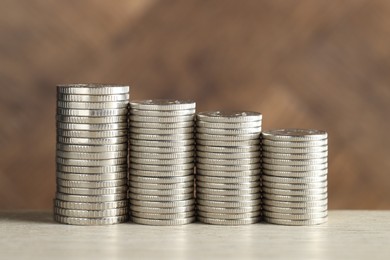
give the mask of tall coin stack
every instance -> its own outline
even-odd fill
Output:
[[[57,191],[54,203],[54,218],[57,222],[78,225],[101,225],[125,222],[128,218],[127,187],[128,126],[127,121],[129,98],[129,86],[86,84],[74,84],[57,86],[57,144],[56,161]]]
[[[136,223],[150,225],[179,225],[191,223],[195,220],[194,179],[194,121],[196,104],[192,101],[164,100],[145,100],[130,102],[130,150],[129,191],[131,219]]]
[[[196,173],[196,194],[198,219],[203,223],[223,225],[242,225],[255,223],[259,221],[261,213],[261,195],[260,178],[261,168],[260,140],[262,117],[261,113],[249,112],[205,112],[197,114],[196,143],[197,152]]]
[[[262,134],[263,164],[263,215],[265,220],[270,223],[286,225],[313,225],[327,222],[327,158],[328,154],[327,137],[327,132],[315,130],[291,129],[282,129],[280,130],[267,131]]]

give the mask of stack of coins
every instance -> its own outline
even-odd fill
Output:
[[[130,102],[130,150],[129,191],[131,218],[135,223],[150,225],[179,225],[191,223],[195,220],[194,179],[194,132],[195,102],[191,101],[165,100],[145,100]]]
[[[327,139],[327,133],[323,131],[313,130],[291,129],[283,129],[264,132],[262,136],[263,188],[263,215],[265,220],[270,223],[288,225],[313,225],[323,223],[327,221],[327,158],[328,154]]]
[[[261,165],[260,140],[262,117],[261,113],[249,112],[205,112],[197,114],[196,141],[197,158],[196,167],[196,194],[198,219],[203,223],[223,225],[242,225],[255,223],[259,221],[261,213],[261,192],[260,181]]]
[[[57,191],[54,203],[54,218],[57,222],[78,225],[100,225],[124,222],[128,219],[127,186],[128,127],[127,120],[129,97],[129,86],[80,84],[57,85],[57,142],[56,161]]]

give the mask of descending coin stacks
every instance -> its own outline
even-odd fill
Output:
[[[327,133],[323,131],[313,130],[289,129],[283,129],[281,130],[267,131],[262,134],[262,142],[263,156],[262,160],[263,174],[263,215],[265,220],[270,223],[288,225],[313,225],[323,223],[327,221],[327,158],[328,154],[327,139]]]
[[[100,225],[124,222],[128,219],[127,186],[127,156],[128,128],[127,119],[129,99],[129,86],[123,86],[87,84],[75,84],[71,85],[57,85],[57,146],[56,159],[57,191],[54,203],[54,219],[61,223],[80,225]]]
[[[203,223],[225,225],[237,225],[250,224],[258,222],[261,214],[260,159],[260,140],[262,117],[261,113],[249,112],[205,112],[197,114],[196,141],[197,158],[196,167],[196,194],[198,219]]]
[[[194,128],[195,102],[191,101],[163,100],[145,100],[130,102],[130,150],[129,191],[131,219],[136,223],[150,225],[179,225],[191,223],[195,220],[194,179]]]

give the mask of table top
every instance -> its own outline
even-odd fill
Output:
[[[147,226],[130,223],[107,226],[75,226],[58,224],[53,221],[51,212],[22,211],[18,212],[0,211],[0,259],[131,259],[148,259],[152,258],[165,259],[253,259],[265,258],[270,259],[370,259],[390,259],[390,211],[330,211],[328,223],[317,226],[283,226],[261,223],[244,226],[216,226],[197,223],[181,226],[162,227],[158,226]]]

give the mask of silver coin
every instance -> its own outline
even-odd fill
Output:
[[[255,152],[259,152],[260,150],[260,145],[243,146],[231,147],[221,147],[215,146],[201,145],[197,144],[196,147],[197,151],[215,153],[242,153]]]
[[[147,140],[154,141],[158,140],[159,141],[179,141],[183,140],[194,139],[194,135],[193,133],[177,134],[159,135],[161,134],[144,134],[134,133],[130,133],[129,136],[129,138],[133,139],[142,140]]]
[[[238,165],[251,164],[255,164],[261,162],[260,157],[239,159],[222,159],[206,158],[198,157],[197,159],[197,163],[202,164],[221,165],[227,166],[230,165]]]
[[[209,207],[218,208],[228,208],[232,210],[249,207],[255,207],[261,205],[261,199],[256,199],[244,201],[235,201],[231,202],[225,201],[218,201],[206,200],[198,198],[196,200],[197,202],[197,206],[201,206],[200,205]]]
[[[213,111],[211,112],[202,112],[197,114],[197,120],[218,123],[216,122],[223,123],[244,123],[256,121],[260,121],[262,120],[262,116],[260,113],[248,111],[231,111],[233,112],[225,111]]]
[[[90,145],[99,145],[116,144],[127,143],[128,139],[127,136],[123,137],[102,138],[78,138],[66,137],[58,136],[57,139],[58,142],[64,144],[71,144]]]
[[[87,210],[103,210],[116,208],[120,208],[127,207],[128,205],[128,201],[126,200],[122,200],[110,202],[94,203],[85,203],[73,202],[63,201],[56,199],[54,201],[54,206],[66,209]]]
[[[129,170],[129,174],[130,176],[147,177],[156,177],[160,178],[177,177],[185,177],[189,175],[192,175],[192,177],[194,173],[192,168],[190,169],[181,170],[169,171],[143,170],[131,169]]]
[[[313,171],[327,169],[328,165],[327,163],[311,165],[276,165],[264,163],[262,163],[262,167],[265,169],[273,170],[278,171],[290,171],[295,172],[299,171],[300,172],[305,171],[303,172],[309,171]]]
[[[220,195],[227,196],[245,195],[249,194],[260,193],[262,190],[259,185],[259,187],[255,187],[244,189],[245,188],[233,190],[234,189],[217,189],[209,188],[197,187],[196,190],[197,194],[201,194]]]
[[[226,147],[233,147],[246,146],[259,145],[260,143],[260,139],[247,140],[241,141],[221,141],[205,140],[197,139],[196,141],[197,145],[211,146]]]
[[[294,160],[276,159],[272,159],[263,157],[262,160],[263,163],[278,165],[289,165],[287,166],[296,165],[303,165],[301,166],[308,165],[315,165],[327,163],[328,159],[326,158],[318,159],[300,160]]]
[[[328,169],[319,170],[313,171],[300,172],[282,171],[275,171],[266,169],[262,169],[263,174],[270,176],[281,177],[291,177],[295,178],[314,177],[320,177],[328,174]]]
[[[226,225],[230,226],[239,225],[245,225],[254,224],[260,221],[260,217],[247,218],[243,219],[228,219],[230,220],[223,219],[219,219],[207,218],[199,216],[197,218],[200,222],[208,224],[217,225]]]
[[[63,200],[61,201],[78,202],[94,203],[107,202],[111,202],[126,199],[127,197],[128,196],[124,193],[120,193],[107,195],[99,195],[95,196],[89,195],[80,195],[66,194],[58,192],[56,194],[56,199]]]
[[[98,218],[93,219],[89,218],[82,218],[68,217],[54,214],[54,220],[57,222],[65,224],[78,225],[86,225],[90,226],[95,225],[107,225],[123,223],[128,221],[128,216],[126,215],[112,217]]]
[[[203,194],[205,193],[199,194],[198,192],[197,197],[197,198],[206,200],[219,201],[237,201],[237,202],[241,201],[252,200],[261,198],[261,194],[260,193],[256,193],[241,195],[221,195]]]
[[[241,140],[254,139],[259,139],[260,141],[261,133],[261,127],[254,128],[234,129],[228,129],[206,128],[198,127],[197,126],[196,131],[198,134],[198,138],[201,139],[212,140],[211,137],[210,137],[206,135],[221,136],[220,138],[229,139],[227,138],[233,139],[237,141]]]
[[[70,217],[85,218],[94,218],[113,217],[128,214],[128,207],[100,210],[85,210],[65,209],[57,207],[54,207],[54,214]]]
[[[306,189],[296,190],[298,189],[291,190],[283,189],[271,188],[263,186],[262,189],[264,193],[276,194],[281,195],[296,196],[300,196],[313,195],[322,194],[327,192],[327,187],[319,188]]]
[[[131,163],[141,164],[160,165],[175,165],[192,163],[194,162],[194,158],[192,157],[173,159],[147,159],[132,157],[130,157],[130,158]]]
[[[63,84],[61,85],[57,85],[57,93],[69,94],[86,95],[107,95],[124,94],[129,93],[130,89],[130,87],[129,86],[121,85],[99,84]]]
[[[150,153],[142,152],[130,151],[130,158],[140,158],[147,159],[166,160],[171,160],[178,159],[191,158],[193,159],[195,155],[194,151],[185,152],[179,153]]]
[[[326,211],[314,213],[296,214],[289,214],[283,213],[271,212],[264,210],[263,213],[264,216],[267,217],[280,219],[297,220],[305,220],[312,219],[323,218],[328,216],[328,212]]]
[[[186,218],[170,219],[165,220],[157,219],[152,219],[140,218],[132,216],[131,219],[134,223],[146,225],[165,226],[185,225],[194,222],[196,218],[194,216]]]
[[[158,147],[172,147],[191,146],[193,150],[194,144],[195,143],[194,139],[183,140],[177,141],[156,141],[142,140],[130,139],[129,142],[131,145],[138,146]]]
[[[300,148],[292,147],[279,147],[263,145],[262,147],[263,151],[275,153],[295,154],[299,154],[316,153],[327,152],[328,150],[328,146],[326,145],[322,146],[310,147],[298,147]]]
[[[132,114],[132,115],[129,116],[129,120],[132,122],[138,122],[157,123],[174,123],[189,122],[193,122],[195,116],[193,115],[176,116],[172,117],[145,116],[141,116]]]
[[[161,201],[159,202],[168,201],[175,201],[186,200],[194,198],[194,194],[192,193],[181,194],[177,195],[161,196],[150,195],[138,194],[133,193],[129,192],[128,195],[131,200],[135,199],[135,200],[154,201]]]
[[[258,158],[262,157],[261,156],[261,152],[259,151],[254,152],[238,153],[214,153],[198,151],[196,153],[198,159],[201,158],[205,158],[222,159],[226,159],[224,160],[230,159],[234,159],[232,160],[239,159]]]
[[[130,199],[131,206],[147,207],[152,208],[163,208],[172,209],[176,208],[192,206],[195,205],[195,200],[196,199],[193,198],[185,200],[169,201],[165,201],[161,202],[157,201],[148,201],[142,200]]]
[[[239,177],[218,177],[210,176],[196,175],[196,180],[199,181],[205,182],[223,184],[221,183],[230,184],[234,184],[251,182],[255,182],[260,181],[260,175],[245,176]]]
[[[194,126],[194,121],[187,121],[171,123],[151,122],[141,122],[131,121],[130,124],[130,129],[133,128],[140,128],[159,129],[173,129],[186,128],[190,127],[193,128]]]
[[[259,217],[261,213],[261,211],[260,210],[252,212],[242,213],[237,213],[231,214],[223,213],[205,212],[198,210],[197,213],[198,217],[211,218],[215,219],[232,220],[250,218]]]
[[[129,187],[129,192],[131,192],[137,194],[147,195],[160,196],[165,196],[178,195],[191,193],[192,195],[194,192],[194,188],[193,186],[191,187],[181,188],[162,190],[164,189],[147,189],[141,188]]]
[[[90,174],[98,174],[111,173],[126,172],[127,170],[127,165],[115,165],[107,166],[91,167],[73,166],[61,165],[59,164],[55,167],[57,167],[57,171],[64,172],[81,174],[85,173]]]
[[[327,158],[328,156],[328,151],[316,153],[298,154],[291,154],[279,153],[275,153],[263,151],[262,155],[264,159],[265,158],[281,159],[286,160],[307,160],[318,159]]]
[[[219,123],[203,121],[196,121],[196,124],[198,128],[204,128],[223,129],[238,129],[257,128],[261,128],[262,124],[262,121],[256,121],[244,123]]]
[[[246,207],[228,208],[218,207],[214,207],[201,205],[197,205],[197,209],[202,212],[206,212],[224,214],[239,214],[260,211],[262,207],[259,205],[250,206]]]
[[[127,144],[123,144],[103,145],[83,145],[69,144],[65,144],[57,143],[57,150],[68,152],[77,152],[90,153],[111,152],[127,152],[128,146]]]
[[[77,116],[96,117],[115,116],[122,116],[127,115],[128,111],[128,109],[127,108],[115,109],[73,109],[57,108],[57,113],[58,115]]]
[[[327,199],[327,193],[320,194],[316,195],[312,195],[296,196],[280,195],[267,193],[263,193],[263,196],[265,199],[283,201],[292,201],[301,202],[305,201],[322,200]]]
[[[261,169],[250,170],[244,171],[217,171],[205,170],[197,169],[196,172],[197,176],[203,176],[208,177],[206,176],[212,177],[231,178],[235,177],[239,178],[240,177],[253,177],[260,176],[261,172]]]
[[[74,181],[108,181],[120,179],[127,178],[127,171],[113,173],[95,174],[89,174],[71,173],[56,171],[56,175],[58,179]]]
[[[277,207],[273,206],[266,205],[262,205],[262,208],[267,211],[270,212],[274,212],[288,214],[309,214],[318,212],[322,212],[327,211],[327,205],[320,206],[316,207],[294,208]]]
[[[292,190],[300,190],[309,189],[322,188],[326,188],[328,183],[327,182],[327,181],[320,182],[304,183],[301,184],[279,183],[264,181],[263,179],[262,184],[265,187],[277,189]]]
[[[138,182],[152,184],[174,184],[188,182],[193,182],[194,180],[194,176],[195,175],[191,174],[189,175],[177,177],[147,177],[130,175],[129,177],[129,181],[130,183],[134,182]]]
[[[77,181],[65,180],[57,178],[56,183],[57,181],[57,185],[65,187],[82,188],[107,188],[120,186],[127,185],[127,178],[113,180],[105,181]]]
[[[193,152],[196,150],[195,149],[194,145],[182,146],[165,147],[161,147],[145,146],[131,145],[130,148],[131,152],[151,153],[170,154],[175,154],[189,152]]]
[[[267,217],[263,217],[265,221],[272,224],[285,225],[298,226],[302,226],[317,225],[326,223],[328,221],[328,217],[320,218],[305,220],[300,220],[280,219]]]
[[[186,134],[192,134],[193,137],[194,135],[194,129],[193,127],[173,128],[166,128],[168,129],[160,128],[146,128],[136,127],[132,127],[129,129],[131,133],[147,134],[156,135],[167,135]]]
[[[162,214],[150,213],[133,211],[131,213],[132,216],[140,218],[149,219],[154,219],[165,220],[163,219],[169,220],[187,218],[192,217],[196,214],[194,213],[196,212],[192,211],[178,213],[168,214],[170,213]]]
[[[123,185],[125,186],[112,187],[108,188],[79,188],[69,187],[57,186],[57,191],[61,193],[67,194],[80,195],[91,195],[91,196],[116,194],[121,193],[126,193],[128,188],[127,185]]]
[[[57,122],[56,125],[57,125],[57,129],[74,130],[81,130],[98,131],[115,130],[126,129],[129,127],[128,126],[127,122],[116,123],[104,124],[79,124],[67,123]]]
[[[101,160],[119,158],[126,158],[127,156],[127,151],[109,152],[98,152],[94,153],[88,152],[90,153],[76,152],[69,152],[58,150],[56,152],[56,156],[63,158],[73,159],[92,160]]]
[[[130,169],[140,170],[145,171],[164,172],[181,171],[186,170],[190,170],[194,168],[194,164],[192,163],[183,164],[173,165],[156,165],[138,164],[133,162],[133,163],[130,164]]]
[[[320,207],[327,206],[328,202],[327,198],[321,200],[305,201],[297,202],[299,201],[280,201],[263,198],[262,203],[263,201],[263,205],[267,205],[275,207],[288,208],[301,208]]]
[[[270,140],[281,141],[294,141],[298,142],[305,141],[315,141],[320,140],[327,139],[328,135],[325,131],[309,129],[278,129],[276,130],[266,131],[262,133],[264,139],[265,138]]]
[[[122,137],[126,137],[127,139],[128,134],[126,129],[119,130],[103,131],[83,131],[67,130],[57,129],[57,135],[60,136],[64,137],[81,138],[103,138]]]
[[[87,117],[81,116],[83,117],[70,116],[60,115],[56,115],[56,120],[63,123],[82,124],[102,124],[123,123],[127,123],[127,115],[123,116],[100,117]]]
[[[166,117],[184,116],[189,115],[195,115],[195,109],[175,110],[165,111],[151,110],[147,110],[133,109],[133,107],[130,111],[130,114],[142,116],[147,116]]]
[[[103,166],[120,165],[127,164],[127,158],[103,159],[105,160],[88,160],[68,159],[57,157],[56,161],[58,164],[70,166],[93,166],[91,167],[98,166]]]
[[[269,146],[282,147],[295,148],[293,147],[301,148],[312,147],[327,146],[328,142],[327,139],[315,141],[299,142],[294,142],[280,141],[276,141],[264,139],[262,141],[263,146]]]
[[[174,214],[186,212],[194,212],[195,208],[195,204],[181,207],[165,208],[146,207],[142,206],[130,205],[130,210],[133,212],[154,213],[155,214]]]
[[[193,188],[194,186],[194,182],[192,179],[191,181],[174,183],[165,184],[159,183],[151,183],[139,182],[129,181],[129,186],[136,188],[146,189],[159,190],[179,189],[184,188],[189,188],[189,187]]]
[[[124,101],[128,102],[130,97],[129,93],[122,94],[108,95],[89,95],[69,94],[57,93],[57,99],[61,101],[70,102],[120,102]]]
[[[246,171],[251,170],[260,169],[261,165],[260,163],[256,163],[243,165],[212,165],[197,163],[196,167],[198,168],[196,169],[215,171],[227,171],[227,172],[231,171],[235,172],[242,171]]]
[[[236,183],[230,184],[232,183],[220,183],[210,182],[196,181],[196,185],[197,187],[213,189],[232,190],[246,189],[258,187],[260,186],[260,182],[258,181],[250,182]]]
[[[293,184],[298,184],[315,183],[327,181],[327,175],[312,177],[305,177],[299,178],[291,177],[280,177],[270,176],[263,174],[262,176],[262,180],[268,182],[284,183]]]
[[[164,99],[153,99],[148,100],[139,100],[131,101],[130,103],[131,109],[146,110],[153,111],[151,110],[163,111],[182,110],[195,109],[196,105],[195,101],[189,100],[184,100]]]
[[[74,109],[117,109],[128,108],[129,102],[127,101],[105,102],[87,102],[89,103],[83,102],[73,102],[57,100],[57,107],[61,108]]]

